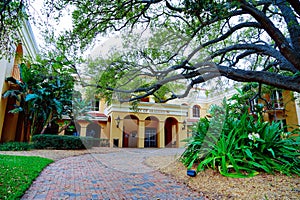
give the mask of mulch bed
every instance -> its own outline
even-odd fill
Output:
[[[177,160],[177,161],[170,162],[173,158],[163,156],[161,157],[152,157],[147,160],[146,164],[153,167],[170,176],[174,179],[187,185],[192,189],[204,195],[208,199],[279,199],[300,199],[300,176],[289,177],[278,173],[274,175],[263,173],[251,178],[232,178],[224,177],[214,170],[208,170],[198,173],[196,177],[191,177],[187,176],[187,170],[185,166]],[[169,164],[165,163],[169,161]],[[158,167],[163,166],[165,167]]]

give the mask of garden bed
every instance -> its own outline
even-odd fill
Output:
[[[157,157],[152,157],[146,160],[146,164],[157,169],[163,173],[169,175],[174,179],[187,185],[192,189],[197,191],[209,199],[281,199],[300,199],[300,180],[299,176],[289,177],[278,173],[273,175],[263,173],[251,178],[230,178],[222,176],[216,171],[212,170],[208,170],[198,173],[196,177],[190,177],[186,175],[187,170],[180,161],[170,162],[174,159],[173,155],[169,157],[165,156],[159,156]],[[163,166],[165,167],[158,167]]]

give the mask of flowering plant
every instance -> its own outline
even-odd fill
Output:
[[[223,104],[224,112],[219,112],[223,108],[215,105],[212,110],[211,119],[201,118],[199,122],[193,127],[193,136],[187,140],[187,146],[185,151],[181,157],[181,161],[189,168],[193,167],[197,165],[197,172],[210,168],[218,170],[222,175],[232,177],[249,177],[254,176],[262,171],[269,173],[273,173],[277,171],[287,175],[296,174],[300,176],[300,132],[298,128],[291,132],[285,132],[279,122],[264,122],[261,114],[256,118],[249,114],[246,107],[241,104],[237,105],[234,103],[228,103],[224,100]],[[220,115],[225,115],[224,122],[220,123]],[[236,112],[236,107],[238,107],[244,112]]]

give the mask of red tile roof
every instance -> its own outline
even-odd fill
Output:
[[[88,114],[94,117],[107,117],[105,114],[96,112],[89,112]]]

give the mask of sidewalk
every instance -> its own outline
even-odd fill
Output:
[[[46,168],[36,180],[25,194],[22,199],[84,199],[150,199],[204,199],[196,192],[192,191],[184,185],[173,180],[169,177],[156,171],[144,164],[145,160],[152,156],[165,156],[169,155],[175,157],[181,154],[181,149],[122,149],[121,151],[115,152],[110,152],[103,154],[93,153],[60,159]]]

